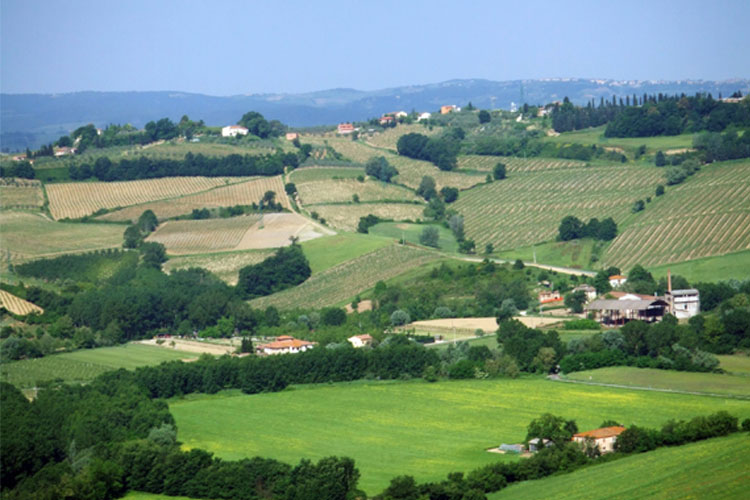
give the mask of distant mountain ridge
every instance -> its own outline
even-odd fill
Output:
[[[186,114],[193,119],[203,119],[208,125],[222,125],[234,123],[247,111],[254,110],[294,127],[334,124],[344,121],[359,121],[391,111],[400,110],[436,111],[443,104],[464,105],[471,101],[476,107],[508,109],[512,103],[544,104],[568,96],[574,103],[581,104],[593,99],[660,93],[666,94],[708,92],[716,97],[720,94],[727,96],[739,89],[744,94],[750,92],[750,79],[735,79],[720,81],[689,80],[675,81],[623,81],[604,79],[552,78],[535,80],[494,81],[479,79],[452,80],[440,83],[406,86],[369,91],[342,88],[295,94],[253,94],[222,97],[176,91],[126,92],[102,92],[88,91],[60,94],[0,94],[0,145],[4,151],[22,150],[26,147],[36,148],[61,136],[84,124],[93,123],[99,127],[112,123],[129,123],[140,128],[151,120],[168,117],[176,121]]]

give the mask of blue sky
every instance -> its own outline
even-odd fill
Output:
[[[461,78],[504,80],[564,77],[631,79],[721,79],[750,78],[750,0],[696,1],[459,1],[246,1],[70,0],[66,1],[2,0],[0,4],[0,91],[8,93],[53,93],[86,90],[177,90],[217,95],[255,93],[300,92],[343,87],[367,90]]]

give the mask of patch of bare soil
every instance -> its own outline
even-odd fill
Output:
[[[265,214],[263,219],[251,227],[245,234],[235,250],[244,250],[282,247],[291,244],[290,237],[296,237],[301,242],[327,235],[335,234],[335,232],[303,217],[295,213],[281,213],[279,214]]]

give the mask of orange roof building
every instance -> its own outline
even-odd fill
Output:
[[[368,334],[359,335],[353,336],[347,339],[351,343],[354,348],[358,348],[366,346],[371,345],[373,341],[373,337]]]
[[[353,133],[355,130],[354,125],[351,123],[342,123],[338,125],[337,130],[339,134],[346,134]]]
[[[269,355],[293,353],[303,352],[312,348],[315,347],[316,343],[297,339],[286,335],[284,336],[279,336],[275,341],[265,344],[258,345],[256,348],[256,353],[260,355]]]
[[[602,454],[614,451],[614,444],[620,434],[626,430],[626,428],[622,426],[610,426],[574,434],[572,440],[582,445],[586,443],[587,439],[591,439]]]

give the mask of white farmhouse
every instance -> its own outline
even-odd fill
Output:
[[[362,334],[364,335],[359,335],[353,336],[347,339],[351,343],[354,348],[359,348],[371,345],[373,340],[373,337],[367,334]]]
[[[574,434],[573,441],[583,446],[585,445],[587,440],[591,440],[595,446],[599,448],[600,453],[604,454],[614,451],[614,445],[619,435],[625,431],[625,427],[619,426],[611,426]]]
[[[304,352],[315,347],[316,343],[297,339],[290,336],[279,336],[275,341],[267,344],[258,345],[256,348],[256,353],[260,355],[272,355],[294,353]]]
[[[687,319],[697,315],[700,311],[700,298],[698,289],[679,289],[666,292],[666,297],[670,311],[677,319]]]
[[[239,125],[230,125],[222,128],[222,137],[234,137],[238,135],[246,135],[250,132],[247,128]]]
[[[424,120],[430,119],[431,117],[431,113],[429,112],[424,112],[420,114],[419,114],[417,118],[417,120],[418,122]]]

